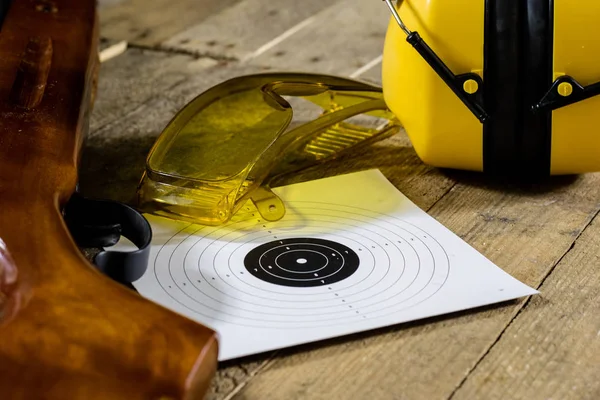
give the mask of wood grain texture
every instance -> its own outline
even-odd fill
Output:
[[[121,0],[103,0],[100,4],[101,35],[109,39],[124,40],[137,45],[148,46],[155,46],[172,36],[177,34],[189,27],[199,23],[209,16],[221,10],[238,2],[238,0]]]
[[[104,85],[101,81],[98,95],[109,108],[101,117],[104,124],[98,129],[92,131],[83,149],[80,171],[80,190],[84,195],[128,202],[132,199],[135,189],[143,170],[146,156],[157,136],[177,110],[202,91],[222,81],[236,76],[264,71],[260,66],[242,66],[235,63],[224,63],[207,68],[200,73],[198,68],[203,68],[206,59],[195,59],[189,56],[174,55],[176,62],[172,63],[153,52],[141,52],[135,49],[130,49],[122,56],[102,66],[104,79]],[[263,359],[258,358],[221,365],[206,396],[207,400],[225,398],[239,385],[249,379],[264,363]],[[157,93],[150,93],[144,88],[135,89],[135,85],[126,81],[136,78],[123,70],[134,64],[145,65],[148,69],[147,74],[156,73],[155,77],[159,83],[161,74],[179,74],[184,78],[172,87],[161,90]],[[124,89],[120,86],[131,87],[130,100],[133,104],[119,103]],[[129,110],[125,112],[119,108],[119,104]],[[118,104],[109,106],[112,98]]]
[[[139,399],[167,397],[177,399],[199,398],[205,392],[216,367],[217,347],[215,332],[152,303],[101,274],[83,257],[66,228],[61,212],[76,187],[81,145],[87,128],[98,64],[97,42],[98,36],[95,0],[59,0],[38,3],[34,8],[29,0],[15,0],[3,25],[0,40],[0,174],[0,236],[2,242],[1,290],[11,300],[23,282],[30,286],[28,302],[2,326],[0,333],[0,397],[11,399]],[[32,37],[48,37],[52,42],[52,64],[48,71],[48,84],[33,109],[27,109],[6,100],[26,47]],[[38,74],[24,74],[26,88],[28,79],[38,82]]]
[[[219,68],[232,62],[218,61],[209,57],[196,58],[172,52],[143,50],[135,47],[129,49],[121,56],[103,63],[100,72],[99,93],[91,122],[91,130],[95,131],[112,121],[126,115],[148,99],[160,96],[170,88],[199,73],[205,68],[219,64]],[[215,53],[223,57],[233,57],[256,52],[263,44],[280,35],[286,24],[292,24],[301,20],[311,12],[319,12],[329,4],[321,2],[307,3],[290,3],[286,7],[263,0],[245,0],[239,4],[213,16],[190,30],[189,34],[196,39],[204,37],[197,29],[213,31],[222,38],[230,37],[229,29],[242,29],[232,17],[239,14],[243,18],[262,21],[277,17],[281,23],[273,25],[246,24],[244,35],[231,35],[232,39],[245,42],[228,49],[242,52],[237,54],[228,53],[213,43],[212,39],[207,39]],[[348,54],[344,53],[338,57],[328,58],[326,69],[313,64],[307,64],[301,52],[294,52],[286,56],[289,67],[267,65],[259,61],[257,67],[249,67],[249,71],[261,72],[267,70],[303,70],[312,72],[325,71],[331,73],[341,73],[335,68],[344,68],[350,73],[356,70],[350,59]],[[318,19],[318,26],[327,26],[334,31],[343,29],[339,24],[347,24],[342,17],[332,22],[323,19],[327,14]],[[382,38],[377,39],[372,37],[371,42],[380,42],[372,46],[362,47],[370,52],[364,59],[376,57],[383,42]],[[355,36],[368,36],[367,32],[374,30],[374,24],[360,26],[354,29]],[[335,50],[339,43],[326,40],[319,50],[327,53]],[[380,69],[377,65],[367,72],[372,73],[371,82],[380,83]],[[185,46],[175,46],[176,50],[191,50],[198,43],[186,40]],[[313,42],[320,37],[304,37],[308,42]],[[195,53],[205,53],[209,51],[195,49]],[[354,6],[358,5],[365,8],[364,4],[355,2]],[[359,29],[365,29],[364,35],[360,34]],[[369,8],[382,10],[382,6]],[[177,42],[177,38],[173,38],[172,42]]]
[[[267,398],[295,398],[332,399],[357,398],[446,399],[490,348],[525,302],[521,300],[499,306],[381,330],[304,347],[294,350],[281,350],[276,360],[255,377],[235,398],[240,399]],[[576,237],[587,225],[598,209],[600,175],[589,174],[573,182],[556,178],[552,184],[530,187],[495,185],[469,174],[457,174],[458,184],[430,210],[430,214],[509,273],[528,284],[537,287],[557,262],[570,248]]]
[[[132,112],[145,102],[154,98],[160,98],[172,87],[183,82],[191,76],[200,73],[204,68],[216,65],[216,61],[205,58],[197,59],[188,55],[174,54],[134,48],[129,48],[125,53],[102,64],[100,68],[98,90],[91,121],[90,129],[92,133],[111,122],[123,117]]]
[[[371,60],[374,61],[370,65],[366,65],[367,69],[363,69],[357,77],[362,80],[369,82],[378,82],[381,86],[382,78],[382,65],[380,60]]]
[[[508,185],[475,175],[436,170],[421,163],[404,132],[359,153],[312,169],[287,180],[291,183],[370,168],[380,168],[393,184],[417,204],[518,279],[535,286],[551,274],[542,287],[542,295],[527,303],[519,301],[281,351],[273,360],[273,353],[222,364],[207,397],[211,400],[234,399],[352,398],[447,399],[466,378],[456,398],[536,398],[590,398],[586,394],[596,395],[594,360],[599,351],[590,344],[586,355],[576,340],[591,340],[597,319],[589,317],[595,303],[574,300],[572,292],[553,291],[550,305],[544,301],[553,273],[552,267],[562,258],[577,260],[578,244],[569,252],[570,247],[598,209],[599,189],[597,173],[574,180],[559,178],[541,186]],[[376,13],[385,13],[385,4],[375,1],[367,11],[372,17],[369,24],[359,19],[358,7],[364,12],[367,1],[336,2],[243,0],[201,21],[161,43],[159,48],[174,51],[170,54],[125,53],[112,70],[105,69],[104,107],[86,150],[83,168],[83,188],[89,193],[127,201],[142,170],[147,150],[173,113],[202,90],[226,78],[264,70],[300,70],[350,74],[360,72],[360,78],[373,82],[381,81],[381,63],[364,70],[366,63],[374,61],[384,25],[375,27]],[[221,62],[188,76],[185,69],[190,60],[177,52],[205,55]],[[555,315],[546,314],[548,321],[541,321],[542,306],[564,314],[559,321],[568,321],[563,331],[557,332]],[[526,337],[530,346],[530,373],[523,372],[524,350],[518,338]],[[539,337],[532,329],[534,322],[559,335]],[[564,267],[563,278],[557,278],[556,287],[566,282],[571,267]],[[569,382],[588,386],[567,392]],[[561,385],[559,373],[574,379]],[[144,79],[136,77],[136,68],[146,71]],[[584,318],[574,306],[588,307]],[[508,341],[507,325],[517,337]],[[344,6],[339,13],[334,12],[333,4]],[[577,370],[586,376],[574,381]],[[586,295],[586,283],[581,298],[595,299]],[[128,91],[119,87],[131,81]],[[599,251],[590,250],[589,261]],[[119,93],[131,101],[119,101]],[[144,60],[162,58],[155,64]],[[181,67],[168,59],[181,60]],[[581,333],[565,330],[572,326]],[[590,286],[599,284],[589,277]],[[511,326],[511,320],[524,310]]]
[[[263,46],[268,46],[275,40],[281,40],[288,36],[286,32],[293,29],[304,29],[305,25],[297,26],[305,23],[308,18],[312,18],[315,13],[327,7],[330,3],[322,0],[280,0],[276,2],[265,0],[245,0],[239,3],[172,37],[162,43],[161,47],[183,50],[196,54],[212,55],[221,58],[232,58],[240,60],[245,60],[260,51]]]
[[[48,37],[36,38],[30,38],[21,60],[11,89],[10,98],[12,103],[24,108],[32,109],[38,106],[42,99],[48,82],[48,76],[52,63],[52,57],[53,51],[52,40]]]
[[[177,110],[202,91],[217,83],[233,77],[257,72],[286,70],[325,71],[315,63],[306,63],[306,53],[294,52],[287,54],[288,66],[280,65],[271,66],[261,60],[225,61],[193,73],[189,73],[188,65],[194,58],[175,53],[162,55],[154,52],[141,52],[137,49],[129,49],[125,54],[103,65],[99,96],[102,111],[86,145],[82,162],[81,190],[88,195],[127,201],[131,199],[142,171],[146,154],[158,134]],[[290,183],[371,168],[379,168],[418,205],[428,208],[442,197],[454,184],[453,179],[423,164],[416,155],[406,135],[402,133],[355,154],[332,162],[290,178],[284,183]],[[214,30],[220,37],[230,37],[231,15],[256,21],[269,20],[274,8],[283,10],[285,17],[298,23],[312,11],[317,12],[332,4],[324,2],[289,3],[286,7],[262,1],[240,3],[235,10],[230,9],[199,24],[198,29]],[[207,397],[212,400],[224,399],[251,380],[272,357],[267,353],[250,359],[238,360],[221,365]],[[241,59],[250,54],[254,54],[266,43],[285,32],[285,25],[249,25],[233,29],[246,29],[247,34],[231,38],[241,45],[219,47],[222,42],[210,43],[210,52],[221,57],[236,57]],[[361,66],[353,63],[351,56],[356,53],[342,51],[325,63],[327,72],[338,74],[341,69],[349,74]],[[331,9],[328,14],[320,15],[317,23],[330,34],[348,25],[344,17],[329,22],[322,18],[331,16]],[[339,42],[325,41],[320,47],[321,52],[334,52]],[[362,48],[370,53],[364,60],[377,57],[376,45]],[[353,31],[358,38],[361,28],[368,32],[374,28],[367,24],[356,27]],[[314,42],[320,37],[308,34],[302,40]],[[209,48],[196,48],[195,53],[208,53]],[[181,81],[164,78],[173,75],[181,76]],[[282,39],[281,46],[288,40],[294,40],[293,35]],[[143,68],[144,77],[139,77],[136,68]],[[253,11],[251,16],[238,11],[244,10]],[[175,82],[174,86],[162,85],[166,81]],[[353,7],[366,5],[354,1]],[[128,96],[129,101],[120,100],[120,96]],[[197,39],[207,35],[193,34]],[[379,83],[375,72],[373,80]],[[198,43],[185,42],[188,46]]]
[[[128,50],[127,54],[115,59],[125,65],[144,61],[157,70],[148,69],[148,77],[156,73],[157,85],[163,85],[162,89],[156,90],[149,87],[130,90],[131,99],[128,103],[117,98],[125,92],[120,84],[127,86],[128,75],[120,76],[123,71],[119,68],[106,70],[105,81],[113,81],[100,87],[98,97],[103,99],[106,114],[97,116],[96,129],[92,130],[82,151],[82,158],[80,172],[80,189],[86,196],[106,198],[124,202],[132,201],[136,187],[145,165],[145,159],[154,141],[176,112],[204,90],[225,80],[243,74],[261,72],[262,68],[251,66],[237,67],[226,63],[205,68],[205,59],[196,60],[188,56],[179,57],[174,64],[166,63],[138,54],[132,53]],[[174,74],[177,78],[161,81],[157,76],[161,73],[165,75]],[[178,82],[169,88],[169,82]],[[117,104],[110,104],[112,98]]]
[[[596,218],[540,288],[541,295],[532,298],[526,309],[512,322],[492,349],[452,398],[457,399],[562,399],[592,400],[600,398],[600,267],[600,222]]]
[[[242,75],[265,71],[264,66],[225,62],[203,69],[200,74],[187,67],[187,63],[201,62],[188,56],[172,55],[179,62],[171,63],[154,53],[130,49],[125,54],[103,66],[102,74],[104,82],[100,81],[99,96],[107,110],[101,118],[106,123],[91,133],[83,152],[80,182],[80,188],[85,195],[127,201],[131,199],[144,167],[145,157],[156,137],[177,110],[202,91],[224,80]],[[416,203],[424,207],[430,207],[452,186],[453,180],[425,165],[418,159],[404,132],[349,157],[337,160],[288,179],[285,184],[352,171],[379,168]],[[267,354],[250,359],[238,360],[221,366],[206,398],[215,400],[226,398],[235,389],[249,381],[270,358]],[[125,71],[135,64],[145,65],[147,77],[155,76],[158,84],[163,74],[180,74],[184,78],[172,87],[153,93],[148,92],[149,88],[135,88],[135,83],[126,83],[128,79],[137,80],[135,74]],[[132,106],[118,98],[126,91],[123,87],[131,88],[129,96]],[[130,111],[124,113],[122,107]]]
[[[338,74],[348,76],[378,57],[382,54],[387,25],[390,15],[388,9],[383,2],[373,2],[361,0],[343,0],[329,3],[329,7],[315,14],[305,28],[252,59],[251,62],[285,70],[309,69],[314,72]]]

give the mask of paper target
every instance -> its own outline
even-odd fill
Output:
[[[257,213],[242,212],[236,221],[220,227],[189,226],[173,236],[160,248],[151,268],[162,289],[179,306],[205,320],[242,326],[283,329],[299,329],[354,323],[384,317],[414,306],[434,295],[444,284],[450,272],[448,255],[437,240],[416,226],[400,219],[391,219],[370,211],[345,205],[310,202],[290,202],[285,220],[267,224]]]
[[[404,196],[377,169],[277,188],[276,192],[286,204],[286,214],[280,221],[268,223],[249,208],[241,210],[229,224],[215,227],[205,227],[148,215],[154,234],[148,271],[133,285],[143,296],[214,329],[219,334],[219,360],[225,360],[462,310],[536,293],[492,263]]]

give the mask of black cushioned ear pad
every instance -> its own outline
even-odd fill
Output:
[[[484,125],[483,155],[485,172],[496,175],[515,175],[523,177],[537,177],[550,175],[551,112],[532,113],[531,106],[542,98],[552,83],[553,0],[486,0],[485,14],[484,63],[484,107],[491,117]]]

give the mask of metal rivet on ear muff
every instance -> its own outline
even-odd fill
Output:
[[[479,87],[478,83],[473,79],[467,79],[463,84],[463,89],[466,93],[470,94],[474,94],[478,91]]]
[[[573,87],[570,83],[566,82],[561,82],[558,86],[557,90],[560,96],[567,97],[571,95],[573,91]]]

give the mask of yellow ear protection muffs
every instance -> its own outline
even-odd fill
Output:
[[[386,36],[383,60],[383,90],[387,105],[401,121],[418,155],[424,162],[437,167],[481,171],[492,174],[538,177],[600,171],[600,96],[600,38],[596,25],[600,12],[600,1],[538,0],[403,0],[394,6],[390,0],[385,0],[393,13]]]

